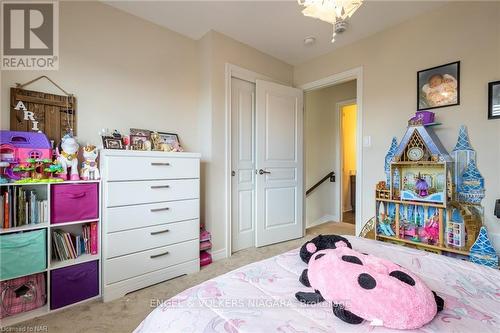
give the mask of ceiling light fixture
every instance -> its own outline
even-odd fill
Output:
[[[332,38],[332,44],[335,40],[336,33],[341,33],[345,31],[347,27],[347,23],[345,20],[351,17],[354,13],[362,4],[364,0],[298,0],[298,4],[305,7],[302,12],[305,16],[316,18],[330,23],[334,26],[334,30]]]

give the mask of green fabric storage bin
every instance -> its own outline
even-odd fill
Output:
[[[40,230],[2,235],[0,237],[0,280],[5,280],[17,277],[31,274],[45,270],[47,266],[46,247],[46,229]]]

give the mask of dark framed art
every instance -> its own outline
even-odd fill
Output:
[[[500,81],[496,81],[494,82],[490,82],[488,85],[488,119],[500,119]]]
[[[419,71],[417,74],[417,109],[418,111],[458,105],[460,104],[460,61],[451,63]]]
[[[104,148],[107,149],[124,149],[122,139],[120,138],[116,138],[112,136],[103,136],[102,139]]]

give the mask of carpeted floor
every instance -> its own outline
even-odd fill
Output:
[[[212,278],[247,264],[267,258],[301,246],[307,240],[318,234],[343,234],[354,235],[354,225],[345,223],[326,223],[307,230],[307,235],[303,238],[260,248],[253,248],[240,251],[229,258],[218,261],[204,268],[198,273],[180,277],[131,293],[122,298],[106,303],[95,301],[76,306],[48,315],[24,322],[2,331],[17,332],[29,332],[37,328],[49,333],[64,332],[80,333],[95,332],[109,333],[114,332],[132,332],[139,324],[153,309],[152,303],[155,304],[159,301],[168,299],[186,289]]]

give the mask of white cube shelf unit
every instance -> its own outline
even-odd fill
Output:
[[[3,194],[10,188],[12,192],[13,189],[35,191],[38,198],[47,201],[48,213],[45,220],[35,224],[28,224],[4,229],[0,224],[0,242],[3,237],[15,238],[17,234],[21,237],[27,233],[41,230],[45,231],[45,268],[38,270],[4,278],[5,273],[1,275],[0,286],[4,287],[7,282],[21,277],[39,273],[43,273],[45,277],[46,304],[39,308],[0,319],[0,327],[5,327],[88,301],[97,299],[101,297],[101,244],[100,181],[69,181],[49,183],[18,183],[0,184],[0,189]],[[75,259],[70,259],[61,261],[54,259],[52,240],[54,231],[59,230],[80,236],[83,225],[96,222],[96,236],[93,240],[97,242],[96,254],[82,254]],[[83,286],[83,291],[74,291],[71,284]],[[82,214],[81,205],[92,206],[90,210],[86,209]]]

